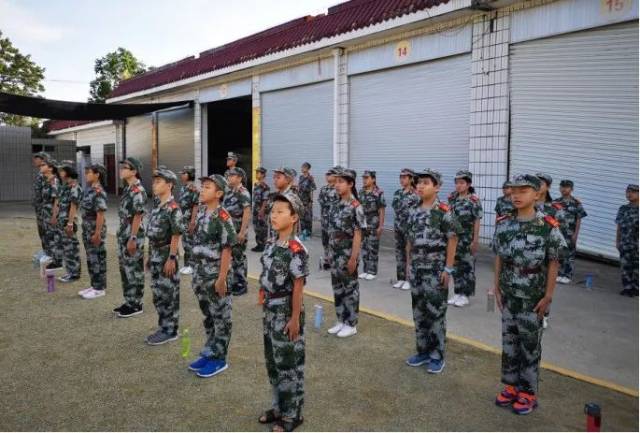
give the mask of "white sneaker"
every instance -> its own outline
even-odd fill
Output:
[[[342,328],[337,334],[337,337],[342,338],[346,338],[357,334],[357,330],[356,327],[352,327],[348,325],[344,324]]]
[[[394,285],[393,283],[393,288],[400,289],[402,287],[405,282],[406,281],[398,280]]]
[[[193,268],[190,266],[185,266],[181,271],[182,274],[189,275],[193,274]]]
[[[401,287],[399,288],[402,290],[407,291],[411,289],[411,285],[408,281],[404,281]]]
[[[368,281],[376,279],[377,276],[372,274],[368,274],[365,276],[365,280],[370,280]]]
[[[94,299],[105,296],[105,291],[103,290],[96,290],[92,288],[91,290],[87,292],[82,295],[82,298],[88,300]]]
[[[328,333],[334,335],[340,332],[345,325],[343,323],[339,322],[331,328],[329,330],[328,328]]]
[[[358,278],[361,279],[366,279],[366,278],[368,274],[366,273],[362,273],[358,275]]]
[[[561,283],[562,281],[562,277],[558,276],[556,279],[557,284],[558,283]]]
[[[458,307],[463,307],[469,304],[469,300],[467,296],[463,295],[459,295],[458,299],[454,303],[455,306]]]
[[[93,290],[93,287],[89,287],[84,289],[83,289],[78,292],[79,297],[80,296],[82,296],[86,293]]]
[[[448,305],[455,305],[458,300],[460,296],[458,294],[454,294],[454,296],[452,297],[447,301]]]
[[[548,321],[548,317],[544,316],[546,317],[543,317],[543,329],[547,329],[549,320]]]
[[[562,284],[568,284],[572,281],[567,277],[559,277],[555,280],[558,282]]]

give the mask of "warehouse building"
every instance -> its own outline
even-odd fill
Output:
[[[133,154],[152,167],[162,163],[175,170],[192,163],[199,174],[223,171],[225,153],[231,149],[241,155],[241,165],[250,172],[260,164],[271,170],[283,164],[298,168],[304,160],[311,163],[318,179],[334,163],[378,171],[378,182],[390,201],[401,167],[437,168],[446,176],[442,196],[453,190],[454,172],[465,167],[474,172],[474,183],[486,211],[481,233],[485,242],[492,236],[494,223],[493,208],[505,178],[523,171],[544,171],[554,177],[553,195],[561,178],[574,179],[577,193],[590,216],[583,221],[579,251],[616,259],[614,219],[618,206],[624,202],[624,186],[638,181],[638,0],[354,0],[331,7],[326,14],[304,17],[162,67],[121,83],[108,102],[157,102],[191,100],[194,106],[175,108],[129,119],[125,123],[102,126],[112,131],[116,157]],[[66,136],[73,128],[57,128],[52,134]],[[386,224],[392,226],[392,212],[388,206]],[[83,147],[81,130],[77,130],[78,147]]]

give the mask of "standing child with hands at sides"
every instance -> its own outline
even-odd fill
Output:
[[[292,431],[303,422],[302,411],[304,400],[304,370],[305,352],[303,291],[305,280],[309,273],[309,254],[295,234],[300,217],[305,211],[304,203],[295,195],[290,193],[275,195],[270,216],[272,228],[277,234],[273,242],[268,243],[261,259],[263,268],[260,278],[260,284],[264,299],[263,307],[264,313],[263,327],[265,360],[273,397],[271,409],[266,411],[258,420],[261,424],[274,423],[272,431]]]
[[[445,203],[440,202],[437,195],[442,185],[442,178],[439,172],[429,169],[425,169],[417,174],[418,178],[417,192],[421,200],[420,204],[412,210],[408,218],[406,251],[407,259],[411,265],[410,269],[412,306],[416,335],[416,354],[407,359],[406,363],[414,368],[427,363],[427,373],[440,374],[445,366],[446,316],[449,279],[454,271],[454,264],[458,237],[464,231]]]
[[[60,228],[62,232],[61,237],[61,247],[63,251],[64,263],[67,273],[57,279],[65,284],[79,279],[81,267],[80,261],[79,244],[76,234],[77,230],[76,217],[78,210],[79,204],[82,198],[82,190],[77,181],[77,172],[72,161],[63,161],[59,169],[59,173],[63,186],[60,194],[57,219]]]
[[[502,314],[502,383],[506,386],[497,396],[495,402],[499,407],[511,407],[516,414],[529,414],[539,405],[537,400],[543,319],[552,302],[561,255],[566,243],[555,218],[536,209],[536,201],[543,181],[537,176],[526,174],[517,176],[510,184],[512,188],[512,201],[516,212],[498,218],[492,246],[495,254],[495,301]]]
[[[231,318],[232,300],[228,290],[231,262],[231,249],[236,241],[236,234],[231,217],[221,204],[228,187],[226,179],[220,175],[215,174],[200,178],[202,184],[200,196],[201,206],[196,217],[196,226],[194,238],[193,258],[194,268],[192,287],[204,317],[203,324],[208,338],[199,358],[188,366],[200,377],[210,377],[220,373],[229,367],[226,361],[232,326]]]

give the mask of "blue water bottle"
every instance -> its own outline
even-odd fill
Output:
[[[585,279],[585,284],[586,288],[590,290],[591,289],[593,288],[593,274],[589,273],[587,273]]]
[[[314,318],[314,327],[317,331],[321,328],[323,320],[323,306],[321,305],[316,304],[314,307],[314,313],[315,311]]]

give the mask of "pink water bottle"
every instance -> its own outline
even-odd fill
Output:
[[[55,291],[55,272],[53,271],[48,271],[46,272],[47,284],[47,293],[51,293]]]

